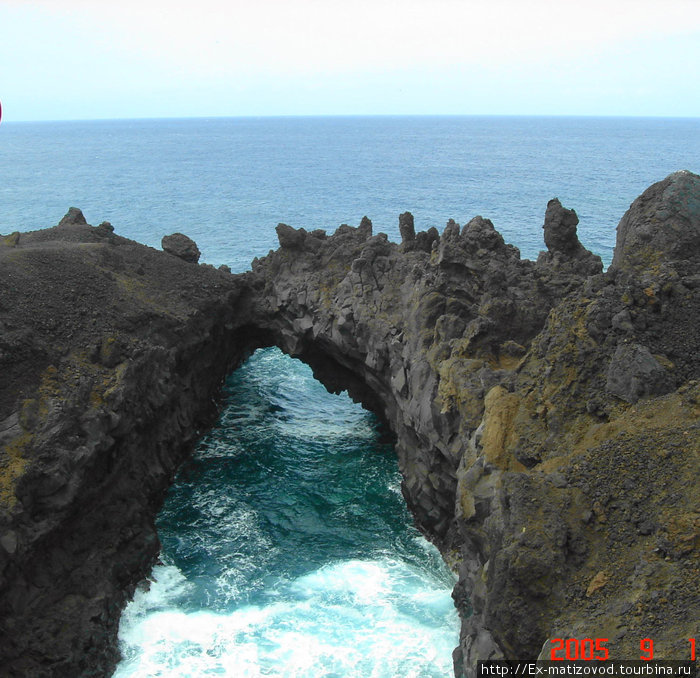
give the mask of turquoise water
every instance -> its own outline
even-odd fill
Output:
[[[277,246],[276,223],[333,230],[343,222],[355,225],[367,214],[376,228],[398,241],[398,213],[412,211],[419,229],[442,228],[450,217],[462,223],[481,213],[531,259],[544,247],[541,228],[547,201],[555,196],[580,215],[580,240],[609,263],[618,221],[631,203],[650,184],[681,168],[700,173],[700,119],[435,117],[341,117],[99,121],[0,124],[0,234],[55,225],[71,205],[82,208],[90,224],[110,220],[117,233],[159,248],[162,236],[180,230],[197,240],[204,261],[246,271],[252,259]],[[140,591],[124,614],[120,636],[125,657],[117,676],[288,676],[302,678],[422,678],[451,675],[451,651],[457,643],[457,621],[450,597],[452,579],[434,550],[413,530],[400,494],[395,457],[379,437],[374,419],[346,398],[328,395],[303,366],[274,351],[263,351],[231,377],[222,421],[204,440],[170,492],[158,522],[164,549],[149,591]]]
[[[309,368],[271,348],[257,353],[229,379],[226,390],[228,403],[217,426],[201,442],[192,460],[185,465],[169,494],[157,524],[163,545],[162,564],[155,568],[149,591],[139,591],[122,619],[120,636],[124,658],[116,677],[184,676],[389,678],[393,677],[440,678],[451,675],[451,653],[458,641],[458,620],[450,595],[454,579],[435,550],[413,528],[400,492],[400,479],[391,445],[381,442],[376,419],[344,396],[330,395],[313,377]]]

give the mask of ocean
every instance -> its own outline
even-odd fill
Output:
[[[117,677],[193,676],[366,677],[404,676],[440,678],[450,675],[451,653],[457,642],[458,622],[450,594],[454,579],[437,552],[412,527],[400,490],[400,479],[391,445],[381,442],[376,419],[345,396],[329,395],[306,366],[274,349],[259,351],[227,381],[227,405],[217,426],[202,440],[192,460],[182,470],[159,517],[158,528],[163,544],[163,565],[155,568],[150,590],[138,592],[121,621],[123,659]]]
[[[395,458],[374,417],[344,396],[329,395],[305,366],[272,348],[256,352],[226,383],[226,405],[216,426],[200,442],[192,459],[183,466],[158,518],[163,560],[123,614],[120,632],[123,659],[115,674],[118,678],[202,676],[320,678],[441,678],[451,675],[451,651],[457,645],[459,623],[449,595],[454,579],[433,547],[418,534],[403,503]],[[398,213],[413,212],[417,229],[442,228],[450,217],[462,224],[478,214],[490,219],[524,257],[535,258],[543,246],[541,226],[547,201],[554,196],[578,212],[581,242],[610,263],[617,224],[633,199],[652,183],[681,168],[700,173],[700,119],[444,117],[337,117],[151,120],[0,124],[0,233],[41,228],[57,223],[70,206],[80,207],[91,224],[110,221],[117,233],[159,248],[161,236],[180,230],[196,240],[205,262],[242,271],[276,245],[275,225],[280,222],[309,229],[356,225],[365,214],[392,239],[398,240]]]

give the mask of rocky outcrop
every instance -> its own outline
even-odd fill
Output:
[[[75,207],[71,207],[66,214],[61,220],[58,225],[58,227],[70,226],[77,225],[87,225],[87,222],[81,210]]]
[[[195,242],[187,236],[181,233],[175,233],[163,237],[161,243],[162,249],[166,252],[183,260],[190,263],[198,263],[201,253]]]
[[[159,549],[153,518],[179,463],[216,416],[215,396],[225,376],[241,357],[229,334],[235,322],[235,299],[241,288],[231,276],[172,257],[71,219],[54,229],[24,234],[18,247],[0,249],[0,357],[2,380],[0,399],[0,676],[109,676],[119,655],[115,644],[119,613],[138,581],[151,567]]]
[[[601,259],[584,248],[577,237],[577,227],[579,220],[574,210],[567,209],[562,206],[559,200],[555,198],[549,201],[545,214],[544,233],[544,240],[548,250],[540,254],[537,261],[541,265],[556,268],[575,269],[580,273],[586,275],[594,275],[603,271],[603,265]]]
[[[153,518],[178,465],[215,413],[214,397],[224,376],[254,348],[274,344],[308,363],[330,391],[344,390],[379,415],[395,434],[404,495],[421,531],[436,544],[460,577],[453,594],[462,619],[461,643],[455,652],[455,675],[471,675],[478,659],[548,657],[548,638],[608,638],[611,658],[637,657],[640,638],[654,638],[657,656],[683,657],[700,611],[697,590],[700,525],[697,473],[700,465],[699,305],[697,274],[700,177],[680,172],[647,190],[623,218],[610,272],[578,241],[576,213],[551,200],[544,219],[546,252],[528,262],[482,217],[417,234],[410,213],[400,215],[401,244],[392,243],[365,218],[357,229],[343,224],[333,235],[278,225],[280,249],[254,261],[251,273],[235,276],[158,253],[71,218],[62,227],[23,235],[12,246],[0,244],[3,280],[1,357],[7,378],[0,395],[0,579],[1,655],[10,675],[102,675],[114,665],[116,624],[120,609],[158,553]]]
[[[649,188],[635,201],[618,226],[615,252],[611,269],[636,271],[653,269],[655,265],[671,265],[683,269],[679,273],[692,275],[697,273],[697,263],[700,256],[700,177],[687,171],[682,171],[673,174]]]

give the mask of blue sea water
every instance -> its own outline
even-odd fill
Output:
[[[344,397],[328,395],[303,365],[270,348],[256,353],[227,383],[227,404],[216,427],[204,438],[172,488],[157,522],[164,550],[149,590],[140,590],[122,618],[120,637],[124,659],[117,671],[118,678],[156,676],[289,676],[295,678],[425,678],[451,675],[451,650],[457,644],[458,622],[449,596],[453,580],[434,549],[415,532],[401,498],[393,451],[380,440],[374,418]],[[112,221],[117,233],[158,248],[162,235],[181,230],[197,240],[204,261],[241,271],[276,245],[275,226],[280,220],[296,227],[331,229],[370,216],[376,229],[398,240],[398,213],[411,210],[419,229],[442,228],[449,217],[463,223],[478,214],[491,219],[505,237],[531,259],[543,248],[541,225],[547,201],[556,196],[579,213],[581,241],[610,262],[617,223],[633,199],[649,185],[679,168],[700,172],[700,119],[369,117],[158,120],[0,124],[0,233],[53,226],[72,205],[82,208],[89,222]]]
[[[607,261],[611,259],[615,226],[631,202],[650,184],[681,168],[700,172],[700,119],[471,117],[332,117],[324,118],[273,118],[138,120],[48,123],[1,123],[0,128],[0,233],[53,226],[72,204],[83,209],[89,222],[111,221],[119,234],[159,247],[162,235],[182,230],[198,242],[205,261],[216,265],[227,263],[234,271],[246,270],[252,259],[277,246],[274,228],[280,220],[295,227],[334,229],[342,223],[357,225],[364,214],[370,217],[378,230],[398,240],[398,213],[411,210],[421,231],[435,225],[440,231],[450,217],[462,224],[478,214],[491,219],[506,239],[532,259],[542,247],[541,227],[547,201],[555,196],[579,214],[581,241]]]

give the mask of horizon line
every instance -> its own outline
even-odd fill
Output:
[[[700,116],[682,115],[588,114],[554,113],[341,113],[297,114],[253,114],[231,115],[226,114],[179,116],[143,116],[76,118],[54,118],[4,119],[0,120],[0,125],[5,124],[56,123],[142,121],[164,121],[258,119],[309,119],[332,118],[345,119],[358,118],[515,118],[546,119],[558,118],[565,119],[612,119],[700,120]]]

